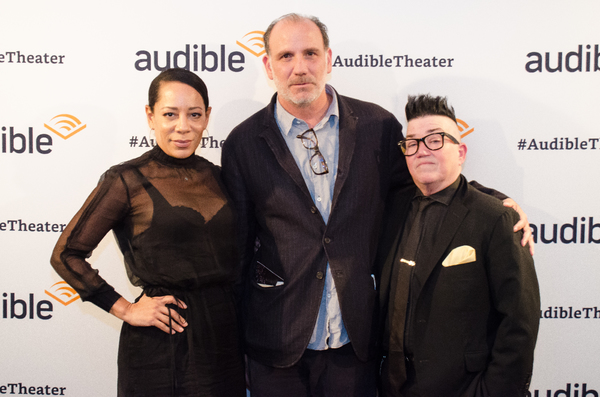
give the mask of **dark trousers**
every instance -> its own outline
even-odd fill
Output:
[[[366,362],[361,361],[357,358],[351,345],[348,344],[338,349],[330,349],[322,351],[306,350],[299,362],[288,368],[275,368],[261,364],[248,357],[248,371],[251,395],[253,397],[376,397],[376,388],[378,365],[378,360],[373,360]]]

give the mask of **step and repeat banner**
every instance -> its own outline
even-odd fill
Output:
[[[598,25],[600,2],[512,1],[497,2],[459,1],[288,1],[220,2],[176,1],[83,2],[62,0],[51,2],[39,1],[3,2],[0,43],[0,395],[116,396],[116,360],[120,321],[80,298],[52,269],[48,260],[58,236],[109,166],[138,156],[155,145],[144,116],[148,85],[166,67],[183,67],[197,72],[207,84],[213,112],[199,154],[219,164],[221,145],[232,128],[268,103],[275,89],[264,73],[262,33],[273,19],[290,12],[317,15],[329,28],[334,61],[330,82],[340,93],[380,104],[405,124],[404,107],[408,94],[446,95],[455,108],[469,149],[464,173],[470,178],[510,195],[528,212],[536,245],[535,263],[543,295],[531,396],[599,397],[600,389],[600,258],[599,160],[600,156],[600,31]],[[128,283],[121,256],[112,235],[107,235],[89,261],[129,300],[140,293]]]

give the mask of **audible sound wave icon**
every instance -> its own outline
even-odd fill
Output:
[[[474,128],[470,127],[466,122],[462,120],[457,118],[457,123],[459,131],[461,134],[461,138],[465,137],[473,132],[474,132]],[[465,132],[462,131],[467,131]]]
[[[257,57],[261,56],[266,52],[264,43],[263,39],[264,31],[252,31],[243,36],[244,41],[246,44],[241,43],[240,41],[236,41],[237,44],[249,52]]]
[[[86,128],[86,125],[82,125],[81,121],[72,115],[66,114],[60,114],[51,119],[52,120],[58,119],[54,123],[54,128],[46,124],[44,124],[45,127],[59,136],[66,140],[67,139]],[[57,131],[62,129],[63,133]]]
[[[66,306],[80,298],[76,291],[71,287],[64,281],[60,281],[51,286],[50,289],[52,292],[45,290],[45,293],[57,301],[61,303]]]

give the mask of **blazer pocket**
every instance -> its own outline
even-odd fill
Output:
[[[255,263],[254,271],[254,275],[253,279],[258,286],[262,288],[270,288],[279,287],[284,285],[284,279],[279,275],[259,261],[257,260]]]
[[[454,248],[443,261],[442,264],[445,267],[454,266],[469,263],[476,261],[476,252],[474,248],[468,245],[465,245]]]
[[[488,351],[481,351],[479,352],[469,352],[465,353],[465,367],[467,372],[480,372],[485,370],[487,366],[488,360]]]

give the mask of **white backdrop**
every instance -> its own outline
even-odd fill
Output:
[[[0,7],[0,306],[0,394],[111,396],[116,395],[116,362],[119,321],[93,305],[76,300],[64,305],[72,297],[48,263],[62,224],[67,224],[108,166],[141,155],[150,139],[144,111],[149,83],[168,60],[195,69],[207,84],[213,110],[209,127],[211,138],[198,153],[218,164],[220,143],[233,127],[266,104],[274,91],[264,72],[255,37],[275,18],[290,11],[317,15],[329,28],[335,62],[330,82],[340,93],[381,104],[405,124],[403,110],[407,94],[447,95],[470,134],[464,139],[469,148],[465,175],[511,196],[526,210],[536,230],[536,265],[542,293],[542,316],[531,389],[533,396],[597,397],[600,389],[600,342],[597,337],[600,320],[599,264],[600,212],[597,205],[600,134],[597,124],[600,89],[600,4],[596,1],[420,1],[266,1],[108,1],[92,3],[69,0],[3,2]],[[91,261],[117,290],[132,300],[139,292],[128,284],[118,248],[109,234],[95,251]]]

